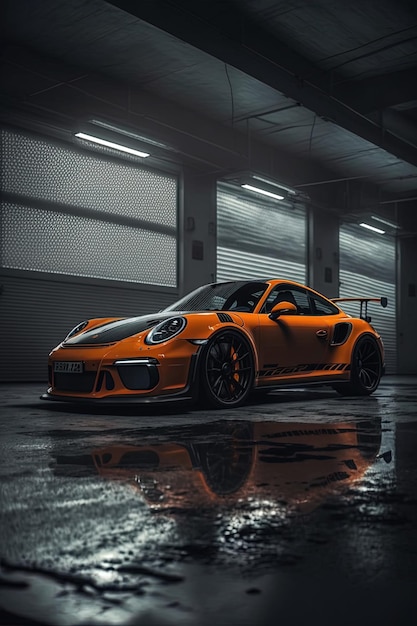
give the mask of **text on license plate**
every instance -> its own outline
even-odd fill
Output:
[[[77,373],[83,373],[83,361],[65,361],[63,362],[54,362],[54,372]]]

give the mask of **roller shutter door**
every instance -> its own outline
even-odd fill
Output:
[[[0,379],[4,381],[46,380],[46,361],[49,350],[57,344],[74,325],[88,317],[139,315],[161,309],[177,298],[177,243],[178,181],[176,176],[145,168],[141,163],[117,158],[109,152],[99,154],[79,149],[75,146],[11,128],[3,128],[2,133],[1,272],[0,319],[2,354],[0,365]]]
[[[253,193],[247,193],[221,182],[218,186],[217,197],[217,280],[276,277],[289,279],[304,283],[306,279],[306,211],[304,205],[295,205],[282,201],[268,201]]]
[[[386,352],[386,371],[390,374],[395,374],[397,370],[396,319],[396,243],[394,238],[384,235],[370,233],[357,225],[348,224],[342,226],[340,232],[340,297],[379,297],[384,296],[388,298],[388,306],[385,310],[377,304],[370,304],[368,310],[372,320],[372,324],[382,337]],[[358,304],[341,303],[342,308],[348,313],[357,316],[359,312]]]

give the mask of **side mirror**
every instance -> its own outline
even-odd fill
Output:
[[[273,307],[269,317],[271,320],[275,320],[282,315],[293,315],[297,313],[297,308],[294,304],[287,301],[283,301],[278,303]]]

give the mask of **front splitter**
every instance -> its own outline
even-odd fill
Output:
[[[82,398],[70,396],[55,396],[44,392],[39,398],[43,400],[51,401],[74,404],[86,404],[103,406],[109,404],[162,404],[186,402],[191,402],[195,399],[190,395],[174,395],[166,397],[164,396],[145,397],[131,396],[116,396],[100,398]]]

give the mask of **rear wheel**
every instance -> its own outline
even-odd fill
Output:
[[[245,401],[253,386],[254,374],[253,356],[250,344],[241,333],[231,330],[226,330],[214,336],[207,345],[202,358],[201,369],[201,380],[205,399],[213,406],[219,408],[235,407],[240,405]]]
[[[356,344],[352,354],[350,383],[334,385],[334,389],[343,395],[353,395],[362,396],[369,395],[374,392],[377,388],[381,379],[383,366],[380,351],[377,342],[372,336],[368,335],[360,338]]]

